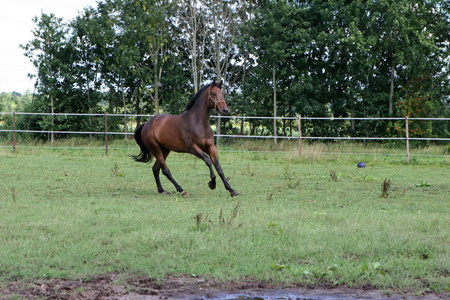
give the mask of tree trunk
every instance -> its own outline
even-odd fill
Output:
[[[354,133],[355,131],[355,120],[353,119],[351,121],[351,129]],[[352,102],[351,111],[351,118],[355,118],[354,117],[355,115],[354,112],[354,106]]]
[[[126,140],[127,137],[128,128],[127,123],[127,111],[126,107],[125,96],[123,86],[121,83],[122,100],[123,102],[124,116],[125,114],[124,119],[125,135],[124,134]]]
[[[191,64],[193,77],[194,89],[194,94],[198,93],[199,87],[198,68],[198,64],[197,59],[198,55],[197,50],[198,52],[197,45],[197,33],[198,29],[197,20],[197,9],[196,4],[195,2],[191,0],[190,4],[192,11],[192,24],[191,24],[193,32],[192,33],[192,41],[191,52],[192,50],[191,57],[192,55]]]
[[[276,118],[277,114],[277,97],[276,78],[276,70],[274,65],[273,70],[273,79],[274,95],[274,99],[273,97],[274,103],[274,110],[273,117],[274,115],[273,125],[274,143],[276,146],[277,142],[277,122]]]
[[[87,98],[88,104],[89,114],[92,114],[93,113],[93,109],[91,105],[91,102],[89,88],[89,84],[88,81],[86,85],[87,89]],[[88,119],[90,130],[93,130],[93,127],[92,116],[90,115]],[[92,140],[93,136],[91,132],[89,135],[89,140]]]
[[[55,144],[54,143],[54,123],[55,125],[54,118],[54,104],[53,95],[50,95],[51,109],[52,118],[51,119],[51,128],[52,126],[51,131],[52,129],[51,136],[51,145]]]
[[[221,68],[220,59],[220,49],[221,51],[220,41],[218,33],[217,17],[215,7],[216,9],[216,6],[217,0],[213,2],[212,8],[213,10],[213,15],[214,33],[215,37],[214,41],[215,53],[216,78],[216,81],[219,82],[222,80]],[[221,133],[221,118],[219,117],[217,118],[216,119],[216,131],[217,135],[216,140],[216,144],[218,147],[220,138],[219,136]]]
[[[137,115],[141,115],[142,113],[140,97],[137,98],[139,99],[137,99],[135,108],[136,112]],[[142,117],[140,116],[138,116],[137,119],[137,126],[135,127],[139,127],[140,126]]]
[[[246,55],[244,59],[243,68],[242,85],[242,103],[244,103],[246,94],[245,93],[246,76],[247,64],[247,59],[248,55]],[[240,135],[243,135],[244,123],[244,118],[241,118],[240,129]]]
[[[159,97],[159,78],[155,78],[154,82],[155,92],[154,101],[155,109],[155,113],[157,116],[160,112]]]
[[[159,86],[161,81],[162,73],[162,67],[160,64],[158,67],[158,57],[159,49],[160,49],[162,54],[164,52],[162,47],[160,48],[159,48],[157,52],[154,53],[154,60],[155,66],[154,73],[155,71],[154,83],[155,93],[154,97],[155,113],[156,115],[160,114],[160,103],[159,90]]]
[[[391,68],[390,80],[390,84],[389,103],[389,116],[392,116],[393,112],[393,104],[394,86],[394,82],[395,68],[394,55],[392,55]]]
[[[354,105],[355,107],[355,102],[351,96],[349,92],[349,100],[351,107],[351,118],[353,118],[355,117],[355,110]],[[353,119],[351,121],[351,128],[352,132],[355,132],[355,120]]]

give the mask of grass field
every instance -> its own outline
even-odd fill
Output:
[[[224,172],[233,188],[241,194],[232,199],[219,181],[215,191],[208,190],[209,173],[203,162],[189,155],[172,153],[167,160],[173,176],[191,196],[183,197],[176,193],[161,196],[157,193],[150,165],[135,162],[126,155],[138,152],[112,151],[106,157],[101,150],[77,150],[21,149],[13,154],[10,149],[0,148],[0,282],[46,278],[87,278],[100,273],[119,272],[127,276],[138,275],[161,279],[168,275],[185,275],[228,280],[248,279],[284,283],[343,285],[354,287],[369,286],[381,289],[401,291],[450,293],[450,163],[448,158],[417,157],[410,166],[405,164],[405,157],[366,155],[299,155],[294,152],[232,152],[247,147],[256,150],[262,145],[223,147],[219,154]],[[169,191],[175,191],[174,187],[163,177],[163,186]],[[358,169],[356,165],[359,160],[366,161],[366,169]],[[438,154],[446,149],[432,150]]]

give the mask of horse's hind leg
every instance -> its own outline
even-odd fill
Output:
[[[156,161],[152,168],[155,179],[157,186],[158,192],[164,194],[170,194],[162,188],[161,182],[159,176],[159,174],[161,167],[158,161]]]
[[[183,190],[183,189],[173,178],[169,169],[166,164],[165,160],[170,152],[171,151],[165,150],[160,152],[154,153],[154,155],[157,161],[153,167],[153,170],[158,189],[158,192],[166,194],[167,192],[162,188],[161,183],[159,177],[159,170],[162,169],[162,173],[166,176],[168,180],[172,182],[172,184],[176,187],[177,191],[181,193],[184,196],[189,196],[189,194]]]
[[[185,191],[183,189],[173,178],[170,171],[165,163],[163,164],[162,165],[162,172],[172,183],[176,188],[176,190],[182,194],[184,196],[189,196],[189,194]]]

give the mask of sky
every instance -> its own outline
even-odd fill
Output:
[[[5,92],[16,92],[23,93],[28,90],[33,91],[34,83],[28,76],[29,73],[34,73],[35,69],[29,59],[24,56],[24,51],[18,46],[21,44],[25,45],[33,39],[32,31],[36,24],[32,22],[33,16],[40,16],[42,12],[46,14],[54,13],[56,17],[64,18],[64,22],[68,22],[78,15],[84,8],[89,6],[96,7],[96,0],[0,0],[0,93]]]

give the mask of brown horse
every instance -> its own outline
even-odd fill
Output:
[[[204,86],[196,95],[192,97],[185,110],[181,115],[173,115],[163,114],[154,116],[146,123],[137,128],[134,135],[135,139],[141,150],[140,154],[132,157],[139,162],[149,162],[153,156],[157,159],[153,167],[153,172],[159,193],[168,194],[162,187],[159,176],[160,170],[174,185],[179,193],[185,196],[189,195],[173,178],[169,169],[166,163],[166,159],[171,151],[186,153],[191,153],[204,161],[210,169],[210,181],[208,185],[210,189],[215,189],[216,185],[216,176],[211,165],[215,167],[226,188],[232,197],[239,193],[232,189],[225,176],[219,162],[217,149],[214,144],[214,137],[213,132],[210,126],[210,112],[212,108],[222,115],[227,115],[229,110],[224,99],[224,94],[221,89],[223,81],[218,84],[214,79],[213,83]]]

